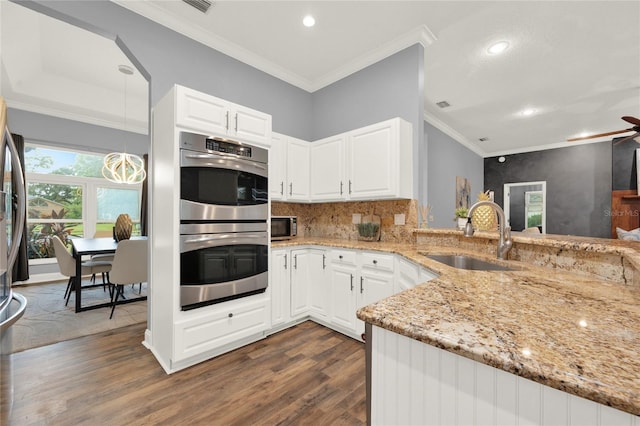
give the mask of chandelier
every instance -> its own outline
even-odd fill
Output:
[[[144,161],[137,155],[124,152],[113,152],[105,155],[102,171],[103,178],[115,183],[136,184],[143,182],[146,177],[146,173],[144,167]],[[124,65],[119,65],[118,70],[125,75],[124,92],[124,127],[126,131],[126,117],[127,113],[126,106],[127,90],[126,77],[133,74],[133,70],[130,66]]]

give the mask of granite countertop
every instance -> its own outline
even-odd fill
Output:
[[[412,244],[387,243],[315,238],[306,238],[276,243],[272,246],[317,245],[397,253],[439,274],[435,279],[360,309],[357,317],[369,323],[560,390],[640,416],[640,288],[515,261],[503,261],[461,249],[448,247],[418,247]],[[633,246],[603,239],[592,244],[577,237],[514,236],[514,240],[535,238],[537,243],[571,247],[579,243],[584,250],[614,250],[627,256],[638,256]],[[456,269],[427,258],[428,253],[449,254],[470,254],[488,261],[511,266],[513,271],[471,271]]]

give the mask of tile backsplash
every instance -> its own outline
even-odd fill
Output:
[[[352,222],[352,215],[357,212],[363,216],[373,214],[381,217],[381,241],[394,242],[413,242],[415,237],[412,232],[418,225],[417,204],[416,200],[404,200],[397,200],[322,203],[315,203],[311,204],[272,202],[271,211],[273,216],[288,215],[298,216],[298,236],[305,237],[337,238],[351,240],[358,240],[357,228]],[[394,214],[405,214],[405,225],[394,225]]]

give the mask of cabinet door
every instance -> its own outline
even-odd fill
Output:
[[[291,299],[291,315],[293,318],[306,315],[309,311],[309,251],[305,249],[301,250],[291,250],[291,281],[290,285]]]
[[[322,319],[329,319],[328,305],[331,289],[327,266],[327,257],[324,250],[316,250],[312,249],[309,253],[309,307],[312,314]]]
[[[393,293],[393,274],[385,272],[371,271],[366,268],[362,268],[360,277],[358,299],[357,304],[357,308],[365,306],[383,299],[392,295]],[[360,320],[357,320],[357,331],[359,334],[364,333],[364,322]]]
[[[257,142],[268,147],[271,137],[271,116],[267,114],[237,105],[233,104],[232,109],[230,114],[233,119],[229,124],[231,134],[243,141]]]
[[[309,143],[304,141],[298,140],[293,138],[289,138],[287,144],[287,177],[288,183],[285,188],[287,200],[292,201],[309,201],[309,165],[310,161],[309,154]]]
[[[396,194],[397,171],[397,160],[398,156],[397,147],[394,141],[394,133],[396,133],[397,123],[393,120],[359,129],[350,133],[349,146],[349,175],[348,190],[350,199],[393,198]]]
[[[344,200],[346,196],[347,183],[344,177],[345,169],[345,141],[344,136],[340,135],[339,136],[312,143],[310,149],[310,195],[311,201],[337,201]]]
[[[290,265],[288,250],[284,249],[276,249],[271,251],[270,270],[271,305],[272,327],[287,323],[290,317],[290,281],[289,277]]]
[[[271,140],[271,145],[269,153],[269,194],[271,199],[277,201],[285,200],[286,182],[286,155],[287,153],[285,136],[279,134],[273,133]]]
[[[211,135],[227,135],[230,119],[229,115],[228,102],[221,99],[182,87],[177,87],[176,98],[176,122],[179,126],[202,132]]]
[[[353,266],[345,266],[336,264],[332,264],[331,269],[331,284],[332,286],[330,298],[331,304],[331,322],[349,331],[355,331],[356,327],[356,296],[357,292],[356,285],[356,268]]]

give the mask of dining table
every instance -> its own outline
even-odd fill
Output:
[[[72,245],[72,254],[75,260],[75,264],[76,270],[73,282],[73,286],[75,293],[75,313],[111,306],[111,302],[107,302],[82,306],[82,278],[81,274],[82,264],[82,257],[99,254],[112,254],[116,252],[118,243],[113,237],[107,237],[103,238],[75,238],[71,239]],[[143,296],[118,300],[116,304],[123,304],[146,300],[147,296]],[[146,240],[147,236],[135,236],[130,239],[142,239]]]

